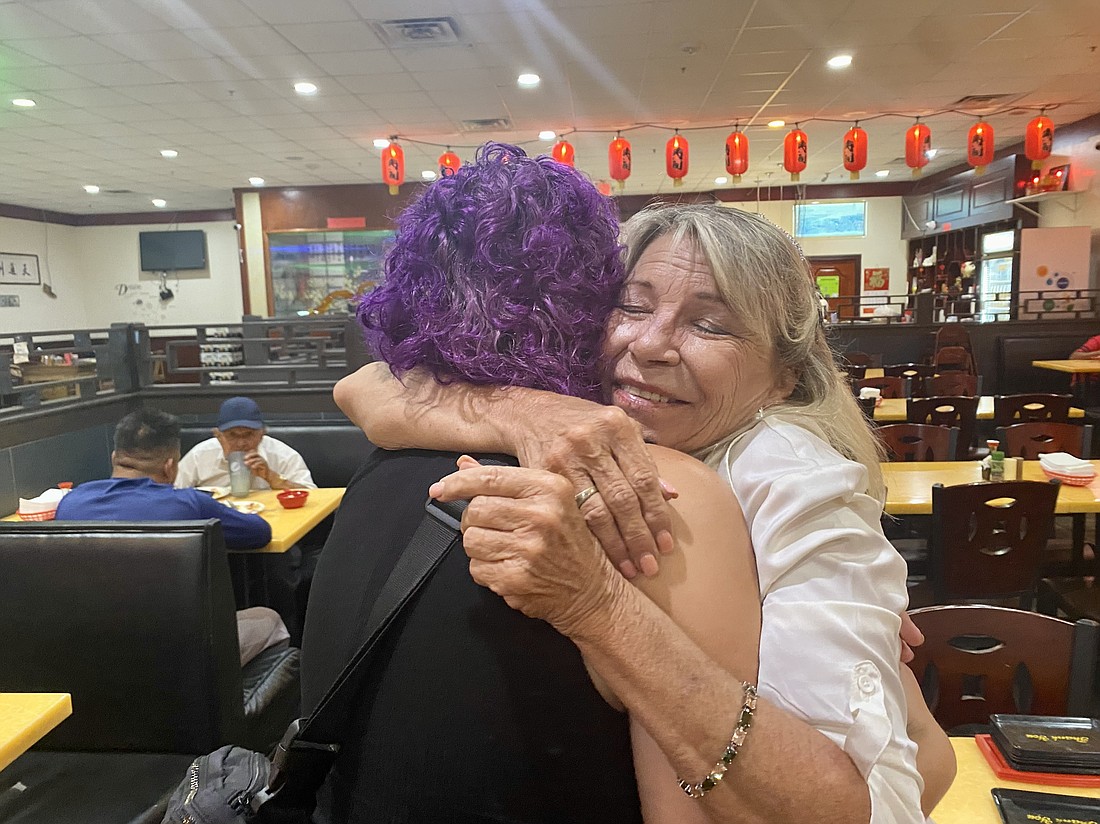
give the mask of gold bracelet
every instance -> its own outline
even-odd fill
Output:
[[[712,771],[699,782],[692,783],[679,778],[678,783],[680,787],[690,798],[700,799],[721,781],[729,767],[740,751],[752,722],[756,707],[757,691],[755,686],[748,682],[742,682],[744,698],[738,721],[724,752]]]

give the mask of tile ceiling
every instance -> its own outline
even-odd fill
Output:
[[[399,133],[405,140],[408,180],[433,167],[442,148],[414,143],[452,144],[464,159],[488,138],[522,143],[533,153],[549,149],[536,135],[543,129],[571,132],[578,165],[596,179],[607,177],[607,146],[617,128],[629,129],[636,163],[626,193],[668,192],[662,153],[672,127],[690,128],[691,160],[685,190],[712,190],[723,169],[723,143],[735,120],[746,127],[751,141],[750,170],[741,186],[775,187],[789,180],[781,168],[783,132],[765,127],[774,117],[800,123],[809,136],[810,161],[802,182],[841,181],[840,139],[850,120],[860,118],[870,137],[868,180],[878,168],[905,180],[902,136],[913,115],[926,114],[939,152],[927,171],[958,165],[974,113],[988,113],[1000,144],[1017,141],[1035,106],[1048,105],[1057,124],[1100,112],[1100,18],[1096,0],[690,0],[76,0],[0,0],[0,203],[78,213],[148,211],[151,198],[164,198],[172,210],[231,207],[233,189],[260,175],[269,186],[379,182],[377,138]],[[448,16],[459,37],[450,45],[388,46],[378,25],[383,20]],[[501,131],[469,133],[462,120],[504,118],[510,125]],[[967,95],[1004,95],[985,109],[955,103]],[[539,89],[517,89],[516,76],[527,70],[542,75]],[[848,70],[829,70],[824,61],[840,51],[854,55]],[[305,79],[319,86],[313,97],[296,96],[292,84]],[[32,109],[15,109],[9,101],[25,96],[38,101]],[[103,187],[99,196],[83,193],[85,183]],[[169,161],[158,154],[167,147],[180,153]],[[908,116],[871,119],[888,111]]]

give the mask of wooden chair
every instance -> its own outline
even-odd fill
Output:
[[[1083,459],[1089,459],[1093,432],[1093,426],[1045,421],[1035,421],[996,428],[996,436],[1006,456],[1022,458],[1026,460],[1037,460],[1040,454],[1058,452],[1066,452]]]
[[[907,420],[911,423],[925,423],[940,426],[956,427],[958,431],[955,460],[968,460],[969,450],[973,442],[979,398],[974,396],[934,396],[925,398],[910,399],[907,404]]]
[[[925,643],[914,649],[915,657],[910,664],[935,719],[948,731],[963,725],[988,724],[989,714],[1088,715],[1094,681],[1100,625],[1088,619],[1074,623],[1040,614],[999,607],[974,605],[970,606],[936,606],[913,610],[909,614],[925,636]]]
[[[1032,606],[1044,549],[1053,525],[1054,510],[1060,486],[1059,482],[1003,481],[990,483],[973,483],[947,487],[936,483],[932,489],[933,508],[928,581],[936,604],[966,601],[1000,601],[1017,598],[1022,609]]]
[[[910,363],[886,366],[883,370],[885,376],[891,376],[907,378],[910,380],[910,397],[922,397],[926,395],[925,383],[935,372],[934,367],[924,364]]]
[[[962,347],[950,346],[939,350],[934,354],[933,363],[937,373],[948,371],[963,371],[969,374],[978,374],[971,353]]]
[[[982,376],[959,371],[949,371],[925,379],[924,384],[925,392],[930,396],[958,395],[963,396],[981,396]]]
[[[872,356],[866,353],[857,351],[847,352],[841,354],[841,361],[849,365],[856,366],[870,367],[874,366],[873,360]]]
[[[879,426],[875,432],[886,450],[890,461],[946,461],[955,459],[958,429],[953,427],[943,427],[929,424],[900,423]]]
[[[965,349],[973,359],[974,350],[968,330],[965,326],[957,324],[944,324],[937,332],[935,338],[935,351],[950,347],[960,347]]]
[[[1069,412],[1072,401],[1072,395],[1037,393],[1022,393],[1018,394],[994,396],[994,406],[993,421],[995,426],[1003,427],[1018,423],[1036,421],[1069,422]]]
[[[879,388],[882,398],[909,398],[909,381],[905,378],[884,376],[877,378],[863,378],[852,383],[853,390],[857,395],[859,390],[866,387]]]
[[[868,367],[862,365],[842,364],[843,370],[847,372],[848,378],[850,382],[864,379],[866,371]]]

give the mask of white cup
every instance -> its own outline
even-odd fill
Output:
[[[860,390],[859,398],[864,400],[869,399],[877,399],[880,397],[881,393],[880,389],[873,387],[863,387]]]

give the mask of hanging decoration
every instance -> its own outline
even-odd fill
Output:
[[[1032,161],[1032,169],[1037,170],[1042,169],[1042,161],[1050,156],[1052,149],[1054,130],[1054,125],[1052,121],[1045,117],[1045,109],[1039,114],[1041,115],[1028,122],[1025,132],[1025,156]]]
[[[800,178],[800,174],[807,167],[808,147],[807,135],[797,126],[787,134],[784,140],[784,167],[790,174],[792,181],[797,182]]]
[[[612,196],[612,191],[611,184],[604,180],[601,180],[596,183],[596,188],[599,194],[608,197]]]
[[[405,168],[403,150],[396,141],[396,136],[392,136],[388,146],[382,151],[381,162],[383,182],[387,184],[391,195],[398,195],[400,186],[404,182]]]
[[[928,126],[921,123],[918,118],[914,126],[907,130],[905,142],[905,157],[906,163],[912,170],[912,177],[919,177],[922,173],[922,168],[929,163],[928,153],[931,149],[931,132]]]
[[[967,149],[967,161],[974,169],[977,175],[983,174],[987,165],[993,160],[994,152],[994,132],[992,126],[984,121],[980,121],[969,129]]]
[[[621,137],[621,133],[617,133],[615,138],[609,145],[609,165],[610,177],[618,183],[621,191],[625,187],[625,181],[629,178],[632,168],[632,155],[630,142]]]
[[[560,163],[573,167],[574,165],[574,148],[568,141],[561,139],[552,147],[551,154],[552,159]]]
[[[727,137],[725,147],[725,164],[727,172],[731,176],[734,183],[740,183],[742,177],[748,170],[749,141],[747,135],[741,131],[737,123],[734,131]]]
[[[449,146],[448,146],[445,152],[438,158],[439,172],[440,178],[450,177],[454,175],[461,166],[461,161],[457,154],[453,152]]]
[[[683,186],[683,179],[688,172],[689,158],[689,147],[687,139],[679,134],[678,129],[666,144],[665,158],[666,162],[666,174],[673,179],[673,186],[678,187]]]
[[[853,127],[845,134],[843,142],[843,165],[850,173],[850,180],[860,180],[860,172],[867,165],[868,139],[866,131],[860,128],[857,121]]]

